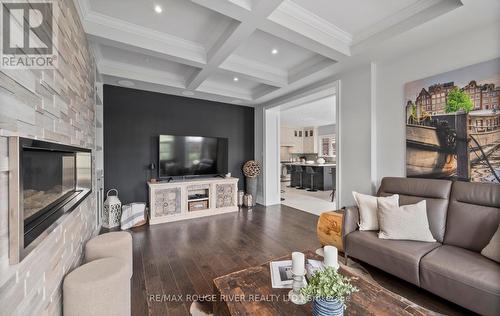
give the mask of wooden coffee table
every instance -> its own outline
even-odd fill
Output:
[[[287,300],[290,289],[273,289],[271,285],[269,262],[262,265],[250,268],[219,277],[213,280],[215,293],[218,297],[214,305],[214,315],[288,315],[312,315],[312,309],[311,302],[304,305],[296,305]],[[439,315],[422,307],[382,287],[363,277],[359,277],[341,268],[339,273],[352,278],[352,282],[360,291],[353,294],[347,304],[345,315]],[[305,254],[308,259],[322,260],[323,258],[308,250]],[[290,260],[291,255],[274,260]]]

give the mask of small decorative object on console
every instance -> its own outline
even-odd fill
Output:
[[[208,209],[208,200],[204,200],[200,201],[194,201],[188,202],[188,211],[195,211],[204,210]]]
[[[315,161],[319,164],[324,164],[326,162],[324,158],[321,157],[319,158]]]
[[[115,189],[109,189],[106,195],[106,199],[104,203],[104,207],[102,225],[105,228],[112,228],[120,226],[121,214],[121,202],[118,197],[118,191]],[[116,195],[109,195],[113,190]]]
[[[150,180],[153,184],[154,183],[157,181],[155,177],[154,176],[154,171],[156,168],[156,167],[155,163],[151,163],[149,166],[150,174]]]
[[[245,194],[243,200],[243,205],[246,207],[252,207],[253,205],[253,198],[251,194]]]
[[[238,205],[239,207],[243,206],[244,200],[244,196],[245,194],[243,190],[239,190],[238,193]]]
[[[345,301],[351,294],[359,290],[350,283],[350,279],[340,274],[332,267],[324,267],[324,269],[318,270],[309,280],[309,284],[300,290],[301,294],[313,300],[313,316],[340,316],[344,315]]]

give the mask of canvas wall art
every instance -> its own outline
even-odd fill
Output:
[[[451,179],[467,181],[500,183],[500,58],[492,60],[405,84],[406,136],[406,171],[408,177]]]

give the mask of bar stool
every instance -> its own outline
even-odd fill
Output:
[[[313,192],[317,192],[316,188],[315,190],[314,187],[314,175],[318,173],[319,172],[314,171],[314,169],[312,167],[308,166],[306,168],[306,174],[309,174],[311,178],[311,187],[306,191]]]
[[[286,170],[288,175],[289,174],[291,175],[293,173],[293,169],[291,165],[286,165]],[[290,185],[288,185],[285,187],[292,188],[294,187],[291,185],[292,181],[291,183],[291,177],[290,179]]]
[[[295,189],[304,190],[307,188],[303,187],[303,168],[301,166],[297,165],[295,166],[294,167],[294,173],[298,173],[299,175],[300,182],[300,186],[299,187],[295,187],[297,188]]]
[[[331,202],[334,202],[336,190],[336,168],[332,168],[331,167],[330,172],[332,179],[332,191],[330,195],[331,199]]]

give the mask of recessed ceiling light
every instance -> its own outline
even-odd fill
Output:
[[[162,13],[162,11],[163,11],[161,6],[159,5],[155,5],[154,9],[157,14]]]
[[[238,82],[239,80],[239,78],[238,77],[234,77],[233,80],[234,82]]]
[[[117,83],[122,86],[126,87],[130,87],[134,86],[134,83],[132,81],[126,80],[119,80]]]
[[[186,90],[182,92],[183,95],[188,96],[193,96],[194,94],[194,92],[192,91]]]
[[[279,50],[278,52],[278,49],[274,48],[275,49],[272,49],[271,53],[274,55],[278,54]]]

